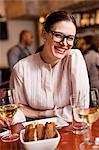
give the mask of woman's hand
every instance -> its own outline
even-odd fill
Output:
[[[58,107],[54,106],[54,108],[49,110],[46,110],[45,113],[46,117],[56,117],[56,108]]]

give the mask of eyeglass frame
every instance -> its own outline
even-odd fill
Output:
[[[50,30],[50,34],[51,32],[52,34],[53,35],[57,38],[59,38],[54,35],[58,33],[59,33],[61,37],[60,36],[60,41],[54,41],[57,42],[63,42],[65,38],[66,40],[66,41],[69,45],[69,42],[75,43],[74,42],[75,40],[75,36],[71,35],[67,35],[67,36],[60,32]],[[69,37],[73,37],[74,38],[70,41],[68,39]]]

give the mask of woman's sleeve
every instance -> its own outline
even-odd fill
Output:
[[[71,68],[71,72],[72,88],[72,94],[76,96],[77,99],[79,94],[79,100],[80,104],[86,105],[84,106],[88,108],[89,106],[89,93],[90,95],[89,91],[90,93],[89,86],[89,81],[88,76],[87,69],[84,58],[83,57],[80,51],[79,50],[75,50],[73,54],[72,55]]]
[[[13,98],[13,102],[15,103],[19,103],[27,105],[27,102],[24,89],[24,85],[23,74],[24,74],[23,70],[24,70],[22,65],[20,62],[15,65],[11,74],[10,83],[10,88],[12,92]]]
[[[86,65],[83,57],[80,51],[78,50],[76,50],[72,53],[71,58],[71,75],[70,79],[71,84],[72,88],[71,86],[72,91],[71,93],[72,95],[70,96],[75,95],[77,96],[75,97],[78,97],[78,93],[80,93],[79,102],[84,105],[85,105],[86,108],[90,107],[89,106],[89,81],[87,71]],[[72,120],[72,112],[71,105],[67,105],[69,106],[65,106],[64,108],[58,108],[57,111],[59,114],[64,116],[65,119],[66,117],[66,121],[71,122]]]

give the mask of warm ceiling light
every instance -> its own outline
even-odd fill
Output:
[[[44,23],[45,19],[43,16],[39,18],[39,22],[42,23]]]

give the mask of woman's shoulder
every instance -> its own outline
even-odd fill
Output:
[[[71,49],[70,51],[63,60],[65,60],[63,61],[67,63],[67,61],[72,61],[70,60],[77,62],[77,60],[81,60],[82,61],[84,59],[82,54],[80,50],[78,49]]]
[[[81,51],[78,49],[71,49],[70,54],[71,55],[73,56],[71,57],[76,57],[77,55],[77,57],[82,55]]]
[[[37,62],[39,55],[38,53],[36,54],[29,55],[29,56],[22,59],[15,64],[14,69],[17,69],[22,68],[20,69],[24,68],[26,69],[26,68],[30,66],[35,66],[35,65]]]

